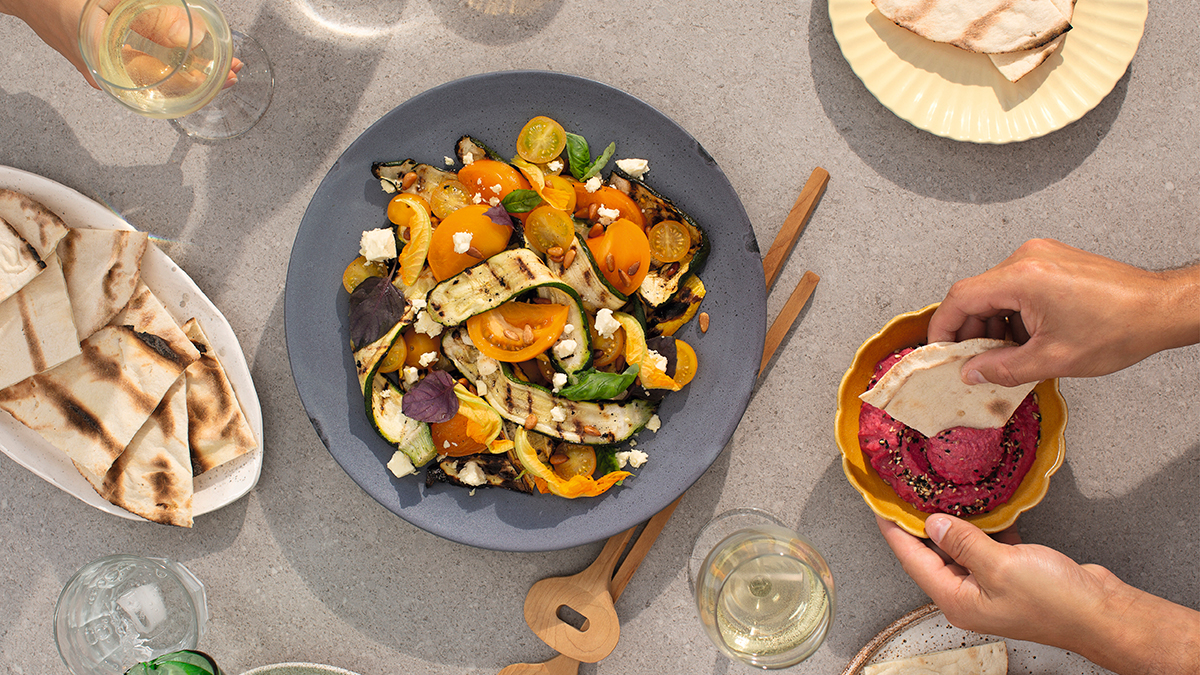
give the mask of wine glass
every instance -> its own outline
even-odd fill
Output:
[[[229,139],[247,132],[265,113],[273,93],[273,72],[267,55],[251,37],[230,29],[222,12],[208,0],[87,0],[81,16],[78,41],[85,64],[100,88],[124,105],[146,116],[170,119],[177,128],[192,137],[207,140]]]
[[[688,566],[699,617],[708,636],[725,656],[765,669],[790,667],[812,655],[823,642],[834,616],[836,601],[833,577],[824,559],[808,541],[762,509],[745,508],[724,512],[708,523],[698,537]]]

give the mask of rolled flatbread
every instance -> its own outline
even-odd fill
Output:
[[[988,428],[1003,427],[1021,402],[1038,383],[1028,383],[1011,388],[994,384],[968,385],[961,382],[960,371],[965,361],[988,350],[1017,344],[1008,341],[980,338],[956,343],[946,342],[933,343],[916,349],[904,356],[869,390],[860,395],[861,400],[883,410],[893,418],[930,438],[951,427]]]
[[[1008,669],[1006,642],[994,642],[987,644],[939,652],[879,663],[863,667],[862,675],[1007,675]]]
[[[64,222],[53,212],[42,204],[23,194],[5,189],[0,189],[0,218],[7,222],[23,239],[29,243],[44,261],[54,250],[57,244],[67,233],[68,229]]]
[[[80,354],[80,346],[72,316],[72,307],[62,269],[56,256],[52,254],[46,264],[46,268],[18,291],[0,303],[0,388],[9,386],[62,363]]]
[[[0,301],[7,299],[23,287],[39,273],[45,266],[36,252],[6,221],[0,218]]]
[[[201,357],[187,368],[187,395],[188,435],[193,473],[198,475],[248,452],[258,445],[228,378],[215,353],[209,340],[194,317],[184,324],[183,330],[199,351]]]
[[[872,0],[882,15],[908,30],[933,41],[947,43],[970,52],[993,54],[1016,52],[1041,47],[1070,29],[1070,23],[1054,5],[1054,0]]]
[[[185,527],[192,527],[193,478],[187,440],[187,425],[186,376],[182,374],[167,391],[159,405],[138,431],[101,480],[80,466],[76,465],[101,496],[111,503],[154,522]]]
[[[146,233],[137,231],[74,228],[59,242],[57,253],[62,265],[72,306],[78,337],[81,341],[109,322],[129,302],[139,281],[141,259],[146,249],[148,237]]]

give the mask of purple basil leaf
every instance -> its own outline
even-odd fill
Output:
[[[513,220],[504,206],[501,204],[490,208],[483,213],[496,224],[512,228]]]
[[[402,412],[406,417],[428,423],[436,423],[448,421],[458,413],[459,401],[454,391],[455,382],[445,371],[431,370],[427,376],[420,381],[416,387],[404,395],[402,401]]]
[[[675,338],[668,336],[661,336],[653,338],[646,339],[648,349],[652,350],[659,354],[667,359],[668,365],[665,371],[668,376],[673,378],[675,372],[677,361],[677,349],[675,345]]]
[[[369,277],[358,285],[350,295],[349,302],[349,326],[351,343],[354,349],[358,349],[381,338],[404,317],[407,302],[402,293],[391,283],[390,278],[376,277]]]

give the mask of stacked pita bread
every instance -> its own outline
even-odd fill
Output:
[[[1007,644],[1002,641],[905,658],[866,666],[862,669],[862,675],[1007,675],[1008,669]]]
[[[62,451],[104,499],[155,522],[191,527],[194,476],[258,447],[224,371],[195,318],[181,327],[140,277],[140,264],[148,243],[145,232],[70,228],[43,205],[15,192],[0,189],[0,407]]]
[[[1011,82],[1016,82],[1041,64],[1061,45],[1070,29],[1075,0],[872,0],[882,15],[914,33],[932,41],[946,43],[967,51],[987,54],[997,69]]]

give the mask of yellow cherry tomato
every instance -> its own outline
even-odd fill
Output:
[[[433,214],[440,219],[444,219],[452,213],[463,207],[473,204],[472,195],[460,181],[455,179],[448,179],[439,184],[433,191],[430,204]]]
[[[698,367],[698,360],[695,352],[692,347],[682,340],[676,338],[675,342],[676,352],[676,361],[674,374],[672,378],[679,387],[685,386],[695,377]]]
[[[524,224],[524,232],[527,243],[535,250],[544,253],[553,247],[568,248],[574,240],[575,235],[574,222],[568,214],[548,204],[542,204],[530,212]]]
[[[545,164],[559,156],[566,147],[566,133],[561,124],[546,116],[537,116],[527,122],[518,135],[516,147],[518,155],[527,161],[534,163]]]
[[[380,263],[367,261],[365,257],[360,256],[355,259],[345,268],[342,279],[344,288],[348,293],[353,292],[356,287],[369,277],[384,277],[387,273],[386,265]]]
[[[439,339],[417,331],[410,326],[401,334],[406,353],[404,365],[408,367],[429,367],[420,365],[421,358],[424,354],[432,352],[440,354],[441,348],[441,343]]]
[[[655,260],[664,263],[676,262],[684,258],[691,246],[691,234],[682,223],[672,220],[664,220],[651,227],[648,236],[651,255]]]
[[[385,373],[394,372],[400,370],[405,364],[408,354],[406,343],[402,336],[398,336],[381,361],[378,372]]]

